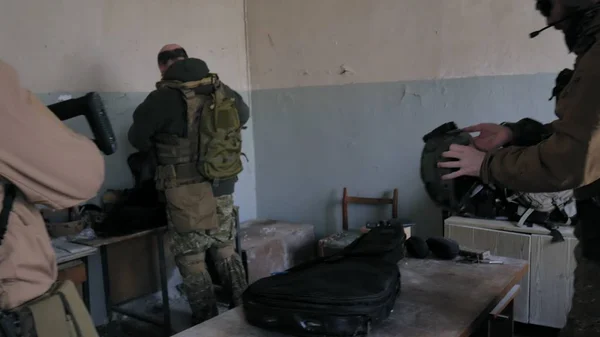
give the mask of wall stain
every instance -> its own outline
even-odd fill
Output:
[[[270,46],[273,48],[275,47],[275,44],[273,39],[271,35],[269,34],[267,34]]]
[[[399,101],[400,105],[404,99],[406,95],[407,90],[406,86],[403,86],[402,89],[401,95]]]

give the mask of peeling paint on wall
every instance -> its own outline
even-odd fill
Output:
[[[344,64],[343,64],[340,66],[340,70],[339,74],[342,75],[351,75],[355,73],[356,72],[349,67]]]

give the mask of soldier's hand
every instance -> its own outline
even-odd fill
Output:
[[[479,135],[473,138],[473,145],[480,150],[485,151],[489,151],[502,146],[510,142],[513,137],[512,131],[508,127],[492,123],[483,123],[464,128],[463,130],[470,133],[475,132],[479,132]]]
[[[485,152],[480,151],[471,146],[466,146],[453,144],[449,147],[449,151],[443,152],[442,157],[456,160],[450,161],[438,162],[438,167],[457,169],[457,170],[441,177],[445,180],[454,179],[463,176],[470,176],[479,177],[482,164],[485,157]]]

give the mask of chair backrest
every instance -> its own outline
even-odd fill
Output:
[[[381,205],[392,205],[392,218],[398,218],[398,190],[396,189],[393,190],[393,198],[370,198],[362,197],[348,196],[347,189],[348,188],[344,188],[343,193],[342,206],[342,210],[343,230],[346,231],[348,230],[348,205],[351,204]]]

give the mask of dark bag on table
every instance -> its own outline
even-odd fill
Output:
[[[123,190],[119,195],[115,204],[110,207],[107,211],[103,222],[95,225],[94,230],[101,236],[106,237],[126,235],[146,230],[162,227],[167,225],[167,218],[165,204],[155,186],[154,177],[156,166],[155,158],[149,153],[138,152],[128,156],[128,165],[132,173],[135,184],[133,188]]]
[[[164,204],[160,201],[155,189],[153,182],[148,183],[143,183],[141,187],[123,190],[117,202],[106,213],[104,220],[100,223],[95,225],[94,229],[99,236],[106,237],[119,236],[131,234],[146,230],[162,227],[167,225],[167,217]]]
[[[342,252],[299,265],[280,274],[261,279],[250,285],[243,295],[243,306],[246,318],[249,324],[269,330],[296,336],[366,336],[370,330],[371,326],[385,319],[390,315],[400,291],[401,280],[397,262],[404,257],[404,244],[406,237],[402,226],[389,226],[372,229],[345,248]]]

